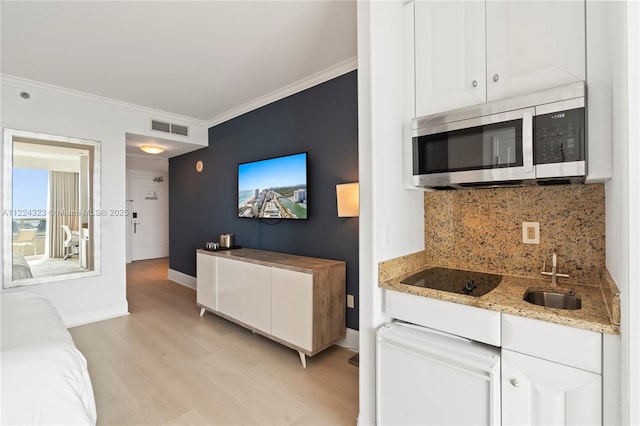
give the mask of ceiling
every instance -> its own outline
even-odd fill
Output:
[[[75,90],[212,123],[230,111],[356,57],[356,1],[26,1],[1,0],[0,4],[1,30],[1,73]],[[136,140],[126,145],[135,146],[141,142]]]

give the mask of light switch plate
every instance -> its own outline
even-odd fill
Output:
[[[522,227],[522,237],[523,243],[528,244],[540,244],[540,229],[539,222],[523,222]]]

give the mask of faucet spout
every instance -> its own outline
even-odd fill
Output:
[[[557,286],[557,277],[564,277],[568,278],[570,276],[566,274],[559,274],[557,271],[557,254],[555,248],[552,257],[552,265],[551,272],[545,271],[546,262],[543,262],[542,274],[544,275],[551,276],[551,286],[553,287]]]

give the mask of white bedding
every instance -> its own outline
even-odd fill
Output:
[[[22,279],[33,278],[32,272],[28,263],[24,257],[20,254],[14,252],[12,259],[12,281],[5,284],[5,288],[12,287],[16,285],[13,281]]]
[[[97,416],[93,391],[84,356],[77,350],[69,333],[64,326],[57,312],[48,300],[31,292],[22,291],[18,292],[1,293],[1,369],[0,420],[2,425],[33,424],[62,425],[83,424],[95,425]]]

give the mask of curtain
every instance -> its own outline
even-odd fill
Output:
[[[65,238],[64,232],[61,226],[68,225],[71,231],[79,231],[78,227],[79,219],[79,173],[69,172],[50,171],[49,178],[49,194],[50,204],[49,208],[50,212],[49,219],[49,256],[53,258],[61,258],[65,254],[63,242]]]

